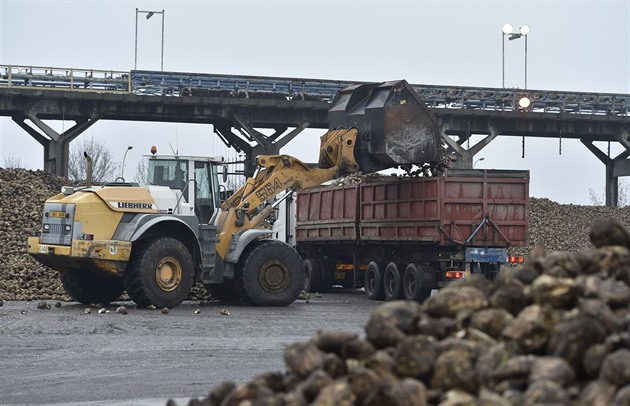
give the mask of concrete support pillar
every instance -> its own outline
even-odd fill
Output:
[[[94,118],[77,121],[75,125],[63,133],[58,133],[45,123],[33,114],[26,112],[23,117],[12,117],[13,121],[15,122],[43,146],[44,150],[44,160],[43,165],[45,171],[63,177],[68,177],[69,147],[70,142],[96,122],[99,118]],[[41,132],[30,126],[24,121],[28,118]]]
[[[613,158],[610,157],[594,145],[592,140],[581,139],[581,141],[605,166],[605,202],[606,206],[618,207],[619,203],[619,176],[630,176],[630,160],[626,159],[630,156],[630,143],[628,140],[628,133],[624,132],[617,137],[620,144],[626,148],[626,150]]]
[[[442,137],[452,152],[456,154],[458,158],[454,165],[456,168],[463,169],[473,169],[474,157],[479,152],[498,136],[498,131],[491,127],[489,130],[489,135],[482,139],[476,144],[468,149],[465,149],[462,145],[465,141],[469,139],[472,134],[467,131],[456,135],[460,138],[456,142],[447,135],[448,130],[442,130]]]

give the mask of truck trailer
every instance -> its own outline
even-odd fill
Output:
[[[328,292],[334,284],[349,288],[364,288],[369,298],[376,300],[391,300],[403,298],[421,302],[430,296],[432,290],[445,286],[449,281],[474,274],[482,274],[491,280],[508,261],[508,247],[528,245],[529,181],[529,170],[464,170],[448,169],[438,176],[414,177],[371,176],[355,177],[352,182],[336,186],[321,186],[300,191],[297,196],[295,237],[297,250],[303,256],[306,276],[305,288],[310,291]]]

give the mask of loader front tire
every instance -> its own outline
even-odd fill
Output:
[[[83,304],[107,304],[117,299],[125,291],[121,277],[107,276],[98,274],[82,269],[71,269],[61,272],[61,281],[65,291],[73,299]]]
[[[173,308],[179,305],[188,296],[194,282],[194,263],[190,253],[183,243],[175,239],[167,237],[160,237],[141,241],[132,248],[131,259],[123,275],[124,286],[131,299],[141,308],[153,305],[159,308]]]
[[[262,240],[251,243],[243,253],[239,261],[237,272],[237,283],[245,301],[256,306],[286,306],[295,301],[304,287],[305,273],[301,257],[294,248],[283,242],[275,240]]]

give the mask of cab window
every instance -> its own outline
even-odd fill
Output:
[[[166,186],[172,189],[178,189],[184,192],[187,182],[188,176],[187,161],[177,160],[161,160],[151,159],[148,163],[148,184],[153,185]]]

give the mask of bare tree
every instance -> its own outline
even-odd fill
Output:
[[[114,162],[111,151],[105,147],[104,143],[91,137],[83,139],[71,148],[68,166],[68,176],[70,180],[77,181],[86,181],[87,162],[84,156],[84,151],[88,153],[93,159],[93,181],[100,182],[112,181],[116,178],[120,165]]]
[[[4,168],[24,168],[24,166],[21,161],[21,159],[13,156],[9,156],[4,159]]]
[[[589,200],[591,205],[594,206],[603,206],[604,204],[602,196],[598,194],[591,188],[590,190],[589,188]]]
[[[630,205],[630,187],[624,182],[620,179],[618,186],[618,207],[624,207]],[[605,206],[604,200],[605,192],[600,195],[596,193],[593,189],[589,189],[589,200],[592,206]]]
[[[140,184],[145,184],[147,183],[148,173],[148,165],[147,160],[146,158],[142,158],[138,163],[136,168],[136,172],[134,175],[134,181],[139,183]]]

